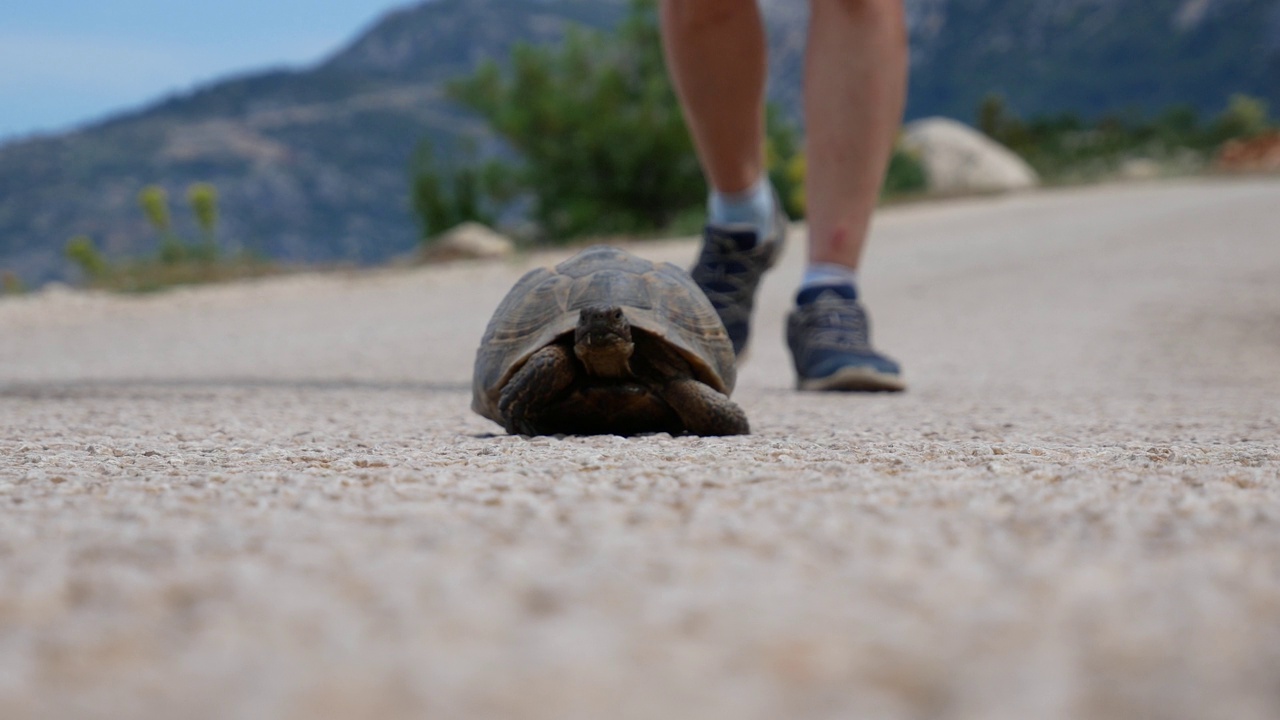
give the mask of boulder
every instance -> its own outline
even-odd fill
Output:
[[[424,256],[428,261],[501,259],[511,255],[515,249],[513,241],[507,237],[478,222],[466,222],[455,227],[433,240],[424,251]]]
[[[1010,191],[1037,187],[1040,183],[1039,176],[1025,161],[1011,151],[980,132],[962,123],[946,118],[936,117],[914,121],[905,126],[901,142],[904,149],[917,155],[923,164],[931,193],[960,194]]]

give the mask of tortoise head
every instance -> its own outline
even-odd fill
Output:
[[[588,373],[600,377],[621,378],[630,376],[629,360],[634,350],[630,323],[621,307],[610,305],[594,305],[582,308],[575,332],[574,353],[583,363]]]

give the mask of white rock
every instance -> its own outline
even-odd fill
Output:
[[[478,222],[465,222],[448,231],[432,242],[425,253],[429,260],[477,259],[496,259],[506,257],[512,254],[515,248],[511,239]]]
[[[976,130],[962,123],[946,118],[937,117],[918,120],[905,125],[902,141],[903,147],[919,156],[924,166],[930,191],[938,193],[958,193],[1008,191],[1034,187],[1040,184],[1039,176],[1028,164],[1013,152]]]
[[[50,281],[41,286],[40,291],[43,294],[50,297],[64,297],[76,294],[75,288],[61,281]]]
[[[1163,169],[1159,162],[1149,158],[1141,157],[1127,159],[1121,163],[1118,173],[1122,179],[1131,180],[1147,180],[1157,178],[1161,176]]]

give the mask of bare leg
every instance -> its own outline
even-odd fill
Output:
[[[898,131],[905,101],[908,49],[902,0],[811,0],[812,12],[808,39],[805,95],[807,178],[806,182],[810,263],[829,263],[857,268],[892,147]]]
[[[704,171],[713,189],[728,193],[742,192],[758,180],[764,172],[764,103],[767,52],[764,26],[756,0],[662,0],[661,21],[667,62]]]

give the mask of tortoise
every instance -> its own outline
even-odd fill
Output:
[[[501,424],[510,434],[633,434],[657,432],[728,435],[749,433],[748,417],[729,397],[736,379],[735,358],[730,340],[714,308],[685,271],[670,263],[657,264],[610,246],[592,246],[554,267],[531,270],[511,289],[490,319],[475,358],[472,410]]]

